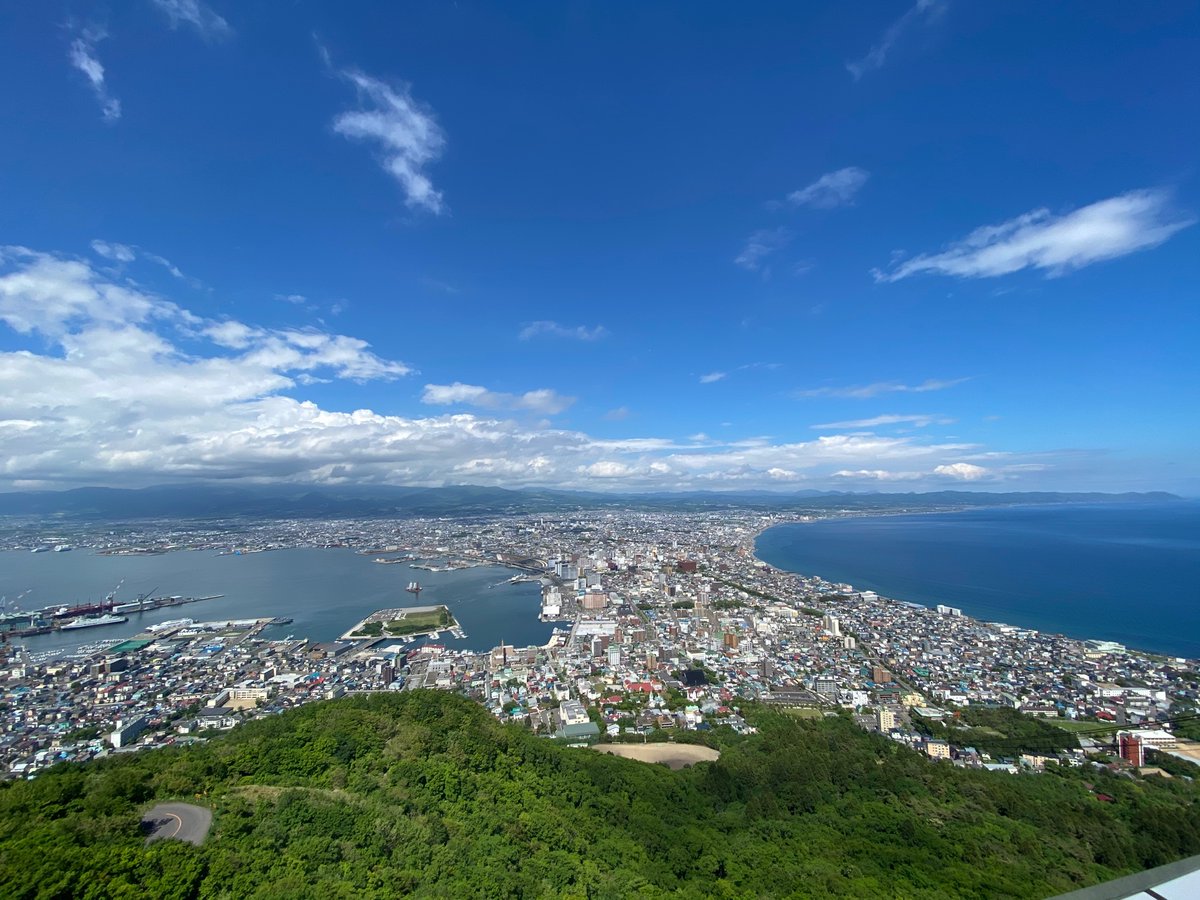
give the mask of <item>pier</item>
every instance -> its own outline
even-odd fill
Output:
[[[104,601],[66,606],[53,606],[19,615],[9,614],[0,619],[0,639],[10,637],[28,637],[48,634],[68,628],[80,628],[73,623],[93,617],[110,617],[112,621],[99,621],[89,624],[85,627],[104,627],[108,625],[124,624],[127,620],[124,614],[148,612],[208,600],[221,599],[223,594],[194,597],[172,596],[155,598],[141,597],[137,600],[124,603],[116,603],[111,593]]]

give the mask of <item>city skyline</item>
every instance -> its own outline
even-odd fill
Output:
[[[1195,123],[1197,11],[1181,6],[1109,10],[1074,4],[986,9],[940,0],[870,5],[851,18],[829,9],[684,7],[511,10],[472,4],[372,11],[298,4],[288,12],[190,0],[152,0],[104,10],[45,5],[0,13],[0,74],[23,88],[0,99],[11,136],[0,158],[0,440],[7,456],[0,490],[221,480],[539,486],[589,490],[1163,490],[1199,495],[1197,372]]]

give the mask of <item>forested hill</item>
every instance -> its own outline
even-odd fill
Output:
[[[1016,777],[935,764],[883,738],[858,731],[847,719],[799,721],[764,711],[750,711],[762,733],[744,738],[721,736],[722,758],[681,772],[562,746],[493,721],[482,708],[457,696],[417,692],[341,699],[254,722],[201,746],[120,756],[89,764],[59,767],[33,780],[0,786],[0,897],[174,897],[601,897],[1039,897],[1200,852],[1198,788],[1181,780],[1133,780],[1089,770]],[[198,848],[171,840],[144,846],[138,815],[153,799],[182,799],[213,806],[216,822],[207,843]],[[1114,800],[1102,803],[1085,783]]]

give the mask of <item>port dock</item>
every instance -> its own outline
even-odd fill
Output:
[[[169,596],[153,598],[144,595],[134,601],[119,603],[115,602],[114,594],[110,594],[101,602],[46,607],[40,610],[17,614],[10,613],[0,618],[0,638],[39,636],[59,631],[122,624],[128,621],[127,614],[148,612],[208,600],[221,599],[223,594],[198,597]]]

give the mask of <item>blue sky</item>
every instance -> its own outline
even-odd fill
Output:
[[[0,9],[0,116],[0,447],[0,489],[219,480],[531,485],[587,489],[1166,490],[1200,494],[1198,337],[1200,13],[1194,4],[977,3],[773,4],[293,4],[133,0],[122,4],[28,3]]]

